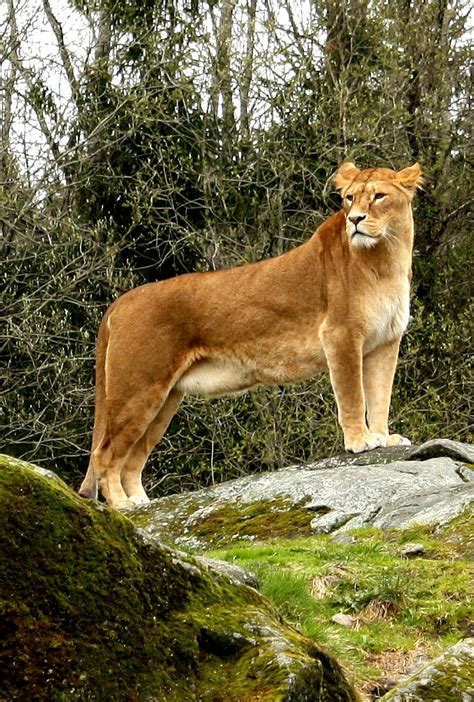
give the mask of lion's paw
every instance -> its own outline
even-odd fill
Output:
[[[354,453],[359,453],[371,450],[380,447],[385,447],[387,444],[387,437],[383,434],[370,432],[366,432],[360,437],[353,439],[345,440],[345,450]]]
[[[126,500],[122,500],[119,502],[114,503],[113,507],[119,511],[131,509],[135,507],[147,504],[150,502],[149,498],[139,495],[130,495]]]
[[[144,494],[143,495],[139,494],[135,495],[130,495],[128,499],[129,505],[130,506],[135,506],[144,505],[150,503],[150,499]]]
[[[411,444],[410,439],[398,434],[390,434],[387,439],[387,446],[410,446]]]
[[[146,499],[141,496],[133,496],[133,495],[125,499],[115,500],[110,506],[119,511],[126,510],[133,508],[140,505],[148,504],[150,501],[147,497]]]

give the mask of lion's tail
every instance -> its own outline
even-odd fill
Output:
[[[108,324],[109,310],[104,316],[99,327],[98,337],[96,349],[96,373],[95,396],[95,409],[91,453],[88,468],[86,474],[78,492],[83,497],[93,499],[97,499],[98,493],[98,485],[93,466],[93,452],[103,438],[107,425],[106,402],[106,360],[107,348],[109,340],[109,329]]]

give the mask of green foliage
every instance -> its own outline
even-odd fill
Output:
[[[69,221],[67,230],[63,222],[61,234],[51,233],[36,225],[28,235],[18,235],[12,247],[14,254],[9,256],[2,271],[5,292],[3,299],[6,321],[1,335],[5,362],[3,368],[5,383],[3,400],[8,418],[3,438],[3,446],[19,455],[35,453],[39,459],[55,458],[62,464],[65,474],[78,467],[78,455],[84,454],[88,441],[88,425],[92,408],[95,333],[105,301],[117,296],[117,290],[136,283],[132,273],[118,270],[115,264],[117,247],[107,240],[107,234],[99,224],[93,231],[88,227],[86,240],[84,229]]]
[[[420,281],[419,286],[427,288],[427,295],[417,296],[417,289],[412,304],[412,319],[407,335],[402,344],[401,358],[392,406],[396,425],[409,434],[414,442],[420,442],[437,434],[472,441],[473,437],[473,411],[470,378],[472,370],[472,356],[471,352],[473,304],[469,281],[463,272],[472,267],[472,254],[465,243],[455,251],[431,262],[429,272],[426,265],[415,259],[415,279]]]

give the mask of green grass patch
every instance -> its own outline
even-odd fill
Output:
[[[386,532],[371,527],[353,532],[357,542],[349,544],[337,544],[327,536],[304,537],[293,539],[275,539],[264,544],[237,544],[229,548],[213,551],[210,555],[236,564],[257,574],[260,580],[262,593],[268,597],[285,618],[306,634],[332,650],[362,688],[369,689],[371,684],[384,675],[387,655],[398,656],[401,663],[417,649],[431,656],[462,638],[471,635],[474,618],[473,601],[474,565],[465,544],[472,543],[472,514],[464,513],[443,532],[435,532],[427,526]],[[402,552],[409,542],[423,543],[425,553],[414,558],[406,558]],[[352,628],[347,628],[331,621],[332,617],[340,613],[352,616]]]

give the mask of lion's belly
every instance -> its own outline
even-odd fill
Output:
[[[319,341],[315,341],[314,337],[308,338],[301,337],[290,340],[283,341],[270,348],[259,361],[257,375],[260,384],[286,384],[301,381],[309,378],[327,367],[325,355]]]
[[[247,348],[244,346],[237,351],[198,360],[186,371],[175,386],[186,394],[214,397],[242,392],[263,384],[284,384],[296,382],[311,377],[326,366],[325,356],[321,348],[315,346],[314,340],[281,341],[271,344],[251,345]]]
[[[372,308],[370,316],[371,321],[368,334],[364,346],[364,352],[368,353],[375,348],[401,337],[407,328],[409,319],[409,289],[397,295],[382,297]]]
[[[176,384],[177,389],[191,395],[214,397],[244,391],[256,385],[253,375],[245,366],[232,360],[206,358],[198,361],[187,370]]]

